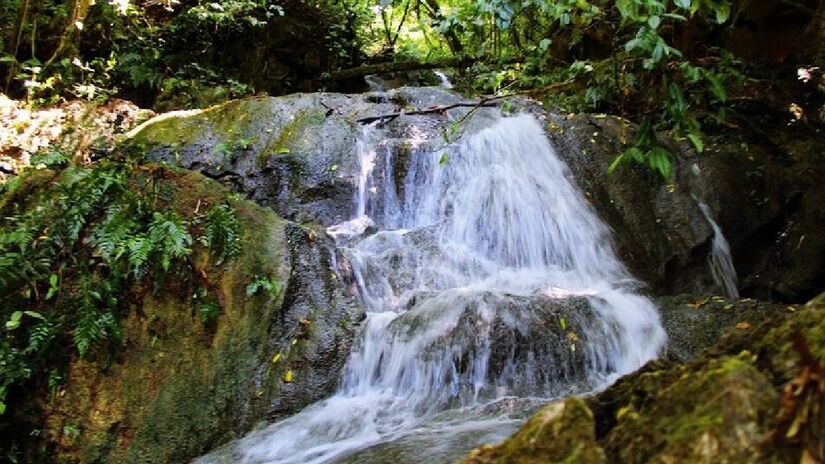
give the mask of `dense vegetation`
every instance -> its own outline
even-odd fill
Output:
[[[121,97],[158,110],[202,107],[241,96],[324,90],[365,91],[364,75],[443,69],[466,94],[491,97],[506,107],[506,96],[525,94],[565,112],[603,112],[621,116],[631,130],[609,170],[631,163],[642,164],[666,179],[671,177],[675,142],[701,155],[710,135],[748,126],[748,111],[758,104],[781,110],[787,122],[819,128],[825,123],[825,0],[261,0],[0,0],[0,92],[39,108],[79,98],[100,103]],[[78,359],[113,359],[124,345],[123,323],[130,310],[130,299],[174,284],[191,302],[191,316],[205,327],[214,327],[223,309],[194,269],[196,256],[205,254],[218,267],[240,254],[240,223],[229,202],[199,205],[185,214],[164,200],[161,180],[174,174],[169,168],[112,158],[91,161],[53,147],[34,155],[28,168],[0,186],[0,419],[23,397],[56,395],[70,363]],[[278,296],[281,286],[276,278],[255,272],[244,276],[246,295]],[[0,446],[0,460],[17,458],[17,450]],[[0,420],[0,431],[12,426]],[[764,93],[781,95],[771,101]]]
[[[106,161],[87,166],[73,165],[60,169],[59,165],[68,162],[65,155],[50,153],[35,161],[58,169],[28,170],[3,186],[1,207],[4,218],[0,223],[0,319],[4,324],[4,335],[0,343],[0,413],[6,412],[6,395],[25,395],[23,388],[44,389],[53,396],[62,382],[68,362],[75,357],[104,359],[116,355],[122,344],[122,321],[137,295],[158,290],[171,281],[183,288],[191,288],[192,310],[205,325],[215,324],[221,308],[198,281],[193,281],[192,256],[196,246],[208,250],[218,265],[240,253],[240,230],[234,211],[226,204],[211,205],[185,219],[164,201],[159,181],[170,174],[165,168]]]
[[[781,2],[714,0],[494,0],[370,0],[273,3],[265,0],[94,2],[83,0],[6,0],[0,4],[1,83],[5,92],[43,105],[67,98],[106,99],[118,95],[163,109],[206,105],[228,98],[259,92],[281,93],[298,90],[350,89],[364,74],[337,72],[371,63],[383,63],[377,69],[394,70],[393,64],[415,62],[425,69],[440,64],[457,69],[464,90],[485,94],[525,91],[569,111],[600,111],[623,115],[640,126],[617,163],[638,161],[669,177],[672,155],[655,137],[663,130],[703,151],[703,128],[725,124],[729,100],[761,92],[760,85],[744,85],[746,79],[766,77],[754,67],[759,61],[786,61],[813,70],[823,54],[823,1]]]

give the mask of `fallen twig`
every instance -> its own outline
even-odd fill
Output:
[[[482,100],[478,102],[461,102],[449,105],[441,106],[418,110],[400,112],[362,118],[358,119],[356,122],[363,124],[368,124],[377,121],[394,119],[404,115],[420,115],[437,113],[441,113],[448,110],[460,107],[469,107],[473,108],[484,107],[495,107],[499,105],[490,101],[494,99],[487,100]]]

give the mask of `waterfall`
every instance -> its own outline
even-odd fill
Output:
[[[636,284],[613,252],[608,231],[570,180],[567,168],[554,151],[537,119],[527,115],[496,119],[492,125],[442,148],[415,146],[401,178],[395,171],[397,154],[379,127],[367,126],[357,148],[360,170],[351,220],[329,228],[351,266],[353,283],[368,315],[335,395],[231,444],[227,449],[202,458],[199,462],[284,463],[370,462],[353,455],[383,443],[425,436],[420,462],[451,462],[441,448],[457,447],[459,454],[480,442],[503,438],[522,418],[512,405],[529,404],[528,409],[547,399],[599,389],[657,356],[666,339],[653,304],[637,292]]]
[[[739,299],[739,294],[737,283],[737,275],[734,267],[729,245],[720,227],[715,221],[707,204],[700,201],[698,203],[700,209],[710,225],[713,231],[713,235],[710,254],[708,258],[708,263],[714,280],[725,293],[726,296],[732,299]]]
[[[693,193],[693,198],[700,210],[711,227],[713,234],[710,252],[708,256],[708,265],[714,281],[729,299],[739,299],[738,280],[728,242],[721,228],[715,220],[709,206]],[[691,167],[692,173],[696,178],[701,179],[701,169],[695,162]],[[705,197],[707,189],[704,188],[701,191]]]
[[[450,82],[445,73],[441,71],[435,70],[434,73],[440,80],[440,86],[447,89],[452,89],[454,85]]]

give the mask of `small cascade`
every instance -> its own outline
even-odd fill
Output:
[[[441,71],[437,70],[433,71],[435,75],[439,77],[440,81],[440,86],[447,89],[452,89],[453,85],[449,80],[445,73]]]
[[[372,448],[415,440],[422,455],[397,462],[450,462],[476,444],[504,438],[533,408],[549,399],[599,389],[657,356],[666,339],[653,303],[637,292],[636,284],[613,252],[608,231],[569,179],[567,168],[549,143],[538,120],[528,115],[496,119],[490,126],[438,150],[427,144],[414,145],[401,177],[395,170],[398,154],[380,127],[366,126],[357,147],[360,171],[351,220],[329,228],[351,270],[349,277],[368,313],[337,393],[291,417],[253,433],[198,462],[283,463],[367,462],[360,458]],[[441,137],[431,129],[433,141]]]
[[[373,92],[383,92],[387,90],[383,82],[375,75],[364,75],[364,80],[367,84],[370,91]]]
[[[721,228],[714,219],[709,206],[694,194],[693,197],[702,213],[712,228],[713,234],[710,253],[708,257],[708,264],[715,282],[728,298],[735,299],[739,299],[738,280],[728,242]],[[697,178],[701,178],[701,170],[695,162],[691,167],[692,172]]]
[[[712,228],[713,232],[713,236],[711,248],[711,252],[708,258],[709,266],[714,280],[725,293],[728,298],[735,299],[739,299],[739,293],[737,283],[737,275],[734,267],[729,245],[720,227],[713,218],[710,209],[706,203],[700,201],[698,204],[700,209]]]

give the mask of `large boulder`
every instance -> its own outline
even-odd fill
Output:
[[[240,199],[216,182],[194,172],[171,171],[152,165],[135,167],[133,187],[137,196],[154,185],[157,200],[189,222],[209,205],[228,204],[236,213],[242,235],[241,254],[219,265],[204,248],[195,248],[189,276],[166,280],[161,287],[139,284],[121,299],[130,303],[123,325],[123,341],[113,356],[79,357],[67,348],[68,365],[62,381],[50,395],[39,382],[29,391],[10,391],[10,408],[0,419],[4,447],[16,443],[27,462],[150,463],[184,462],[251,429],[257,422],[293,412],[334,392],[363,314],[347,289],[333,276],[333,246],[320,232],[282,220],[270,210]],[[51,176],[33,176],[30,191],[54,180]],[[208,304],[220,311],[212,320],[199,316]],[[154,184],[145,181],[146,171],[159,174]]]
[[[634,125],[619,117],[592,114],[561,115],[525,99],[513,99],[510,112],[531,112],[545,124],[546,132],[580,189],[612,230],[616,247],[627,266],[657,294],[722,294],[707,265],[714,238],[711,220],[718,222],[729,243],[744,296],[799,302],[815,295],[825,284],[825,240],[820,240],[825,190],[816,181],[824,169],[817,159],[825,142],[822,134],[798,124],[788,128],[771,109],[752,110],[764,120],[760,131],[741,129],[707,136],[704,153],[697,155],[688,143],[660,138],[674,155],[673,176],[666,181],[643,165],[623,164],[612,175],[607,168],[633,138]],[[453,121],[460,120],[462,129],[451,138],[467,137],[494,121],[496,108],[474,108],[472,117],[464,118],[471,109],[462,107],[425,114],[398,115],[406,111],[454,104],[464,100],[458,95],[440,88],[400,88],[389,92],[354,95],[330,94],[303,94],[274,98],[255,98],[231,102],[200,112],[169,113],[150,121],[131,133],[131,146],[150,159],[201,171],[294,221],[317,221],[327,226],[351,219],[360,170],[360,151],[372,136],[376,153],[372,175],[376,184],[394,186],[394,196],[401,197],[416,155],[445,147],[444,136],[451,137]],[[386,195],[367,190],[363,194],[372,196],[370,217],[379,221]],[[364,119],[383,115],[395,115],[368,125]]]
[[[529,419],[525,426],[499,446],[486,446],[475,449],[461,464],[494,464],[498,463],[521,464],[573,463],[584,464],[603,464],[607,462],[604,452],[596,442],[593,413],[584,401],[578,398],[567,398],[547,405]]]
[[[624,377],[607,389],[584,400],[571,399],[550,405],[533,416],[521,430],[500,445],[480,447],[466,458],[466,463],[559,463],[566,462],[599,463],[607,461],[619,464],[664,463],[709,463],[820,462],[825,448],[825,420],[822,407],[825,402],[825,381],[821,374],[825,365],[825,295],[794,311],[780,312],[758,326],[730,328],[716,345],[686,364],[655,360],[639,371]],[[572,444],[569,437],[578,437]]]
[[[359,120],[420,108],[457,103],[463,100],[460,95],[438,88],[401,88],[388,93],[350,95],[323,93],[245,99],[230,102],[202,111],[171,112],[148,121],[130,133],[129,147],[141,157],[199,171],[227,185],[263,205],[271,207],[282,217],[300,222],[315,221],[328,226],[350,219],[360,171],[359,141],[367,138],[370,124]],[[449,128],[450,122],[466,113],[471,108],[455,108],[449,112],[415,116],[393,117],[372,123],[381,125],[382,137],[377,146],[378,151],[392,150],[395,154],[392,167],[376,160],[374,174],[377,178],[392,176],[399,191],[403,189],[403,179],[415,144],[443,145],[442,131]],[[482,127],[493,110],[484,107],[467,127],[472,132]]]

